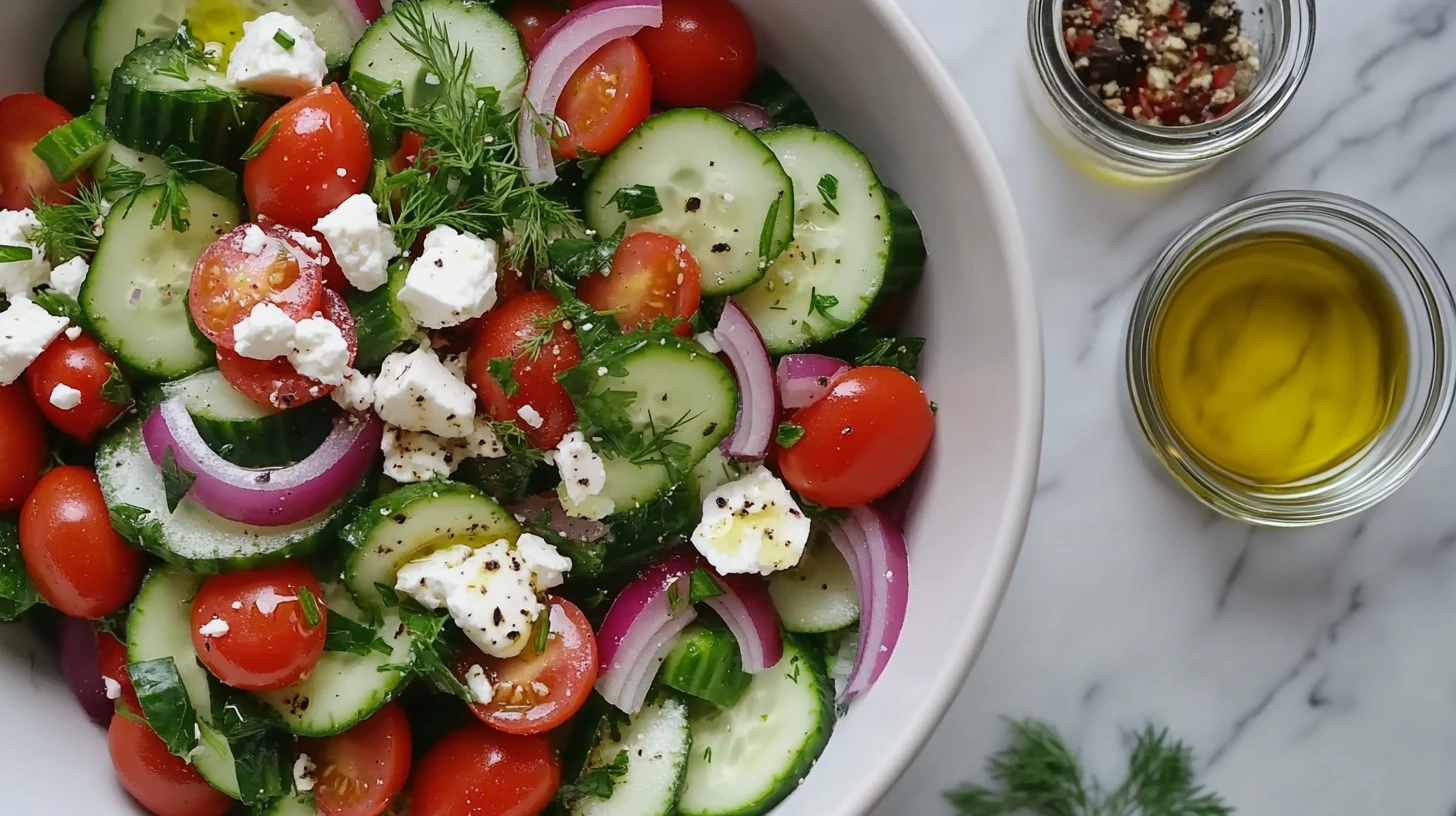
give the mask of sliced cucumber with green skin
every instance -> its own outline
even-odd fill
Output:
[[[103,124],[89,112],[72,119],[47,133],[33,148],[34,154],[45,162],[52,175],[57,181],[68,182],[80,172],[90,167],[111,141],[111,136]]]
[[[226,740],[211,727],[211,693],[207,672],[198,661],[192,638],[190,618],[192,602],[205,577],[174,566],[162,566],[150,572],[142,584],[127,620],[127,661],[134,664],[160,658],[172,658],[197,721],[200,738],[196,752],[190,758],[191,762],[209,783],[228,796],[238,798],[239,790],[235,760]]]
[[[606,478],[599,498],[613,502],[613,515],[632,511],[662,496],[684,478],[732,431],[738,410],[738,389],[730,371],[715,357],[696,344],[670,336],[640,334],[624,336],[603,346],[562,379],[583,417],[589,418],[590,411],[582,408],[607,390],[635,394],[625,412],[635,432],[661,435],[686,446],[682,473],[675,478],[663,464],[651,462],[634,463],[592,443],[604,459]],[[665,429],[675,425],[675,431],[664,433]]]
[[[372,651],[366,655],[326,650],[307,678],[301,683],[279,690],[260,692],[256,695],[278,713],[289,731],[299,736],[321,737],[339,734],[374,714],[402,690],[409,677],[409,671],[381,670],[386,665],[409,665],[413,634],[402,626],[397,611],[384,610],[377,634],[391,650],[388,654]],[[337,584],[325,584],[324,597],[330,616],[342,615],[360,624],[369,618],[352,599],[349,592]]]
[[[855,624],[859,619],[859,593],[848,564],[838,550],[823,534],[816,531],[805,550],[798,565],[793,568],[775,573],[769,578],[768,587],[771,598],[785,629],[791,632],[813,634],[833,632]]]
[[[179,63],[174,45],[166,39],[145,44],[131,52],[116,70],[108,95],[106,120],[117,142],[139,151],[162,155],[172,145],[187,155],[236,170],[241,169],[243,156],[255,139],[262,125],[282,103],[281,99],[240,90],[227,79],[224,73],[189,60],[183,62],[187,80],[160,69],[168,63]]]
[[[98,182],[104,181],[114,165],[118,167],[142,173],[144,182],[148,184],[161,183],[170,171],[160,157],[136,151],[118,143],[113,139],[101,150],[92,166],[92,176]],[[114,203],[119,197],[116,193],[109,196]],[[97,107],[96,111],[102,111],[103,107]]]
[[[278,800],[265,808],[261,812],[261,816],[318,816],[319,813],[313,793],[296,793]]]
[[[114,70],[138,44],[173,36],[184,20],[191,25],[193,35],[200,42],[214,41],[234,46],[242,34],[242,24],[271,11],[285,13],[298,19],[313,31],[318,45],[325,50],[330,68],[336,68],[345,62],[354,44],[354,35],[348,21],[332,0],[232,0],[226,3],[203,4],[193,0],[103,0],[91,24],[86,50],[94,87],[99,89],[109,85]],[[199,13],[199,8],[209,6],[205,13]]]
[[[190,228],[184,232],[174,230],[169,218],[152,224],[165,190],[160,186],[145,187],[117,203],[106,218],[105,229],[78,300],[100,343],[139,374],[165,380],[181,378],[214,364],[214,349],[191,325],[187,293],[194,265],[210,244],[236,227],[240,217],[237,205],[200,185],[187,182],[181,186],[190,208]]]
[[[818,127],[817,118],[801,95],[782,75],[772,68],[764,68],[756,78],[744,96],[744,101],[761,106],[775,125],[803,125],[813,127]]]
[[[777,158],[754,133],[716,113],[702,109],[678,109],[654,116],[634,131],[604,159],[588,183],[584,200],[584,216],[589,226],[603,235],[611,235],[625,222],[629,233],[648,231],[671,235],[684,243],[700,266],[704,295],[723,295],[741,291],[762,278],[769,263],[787,248],[793,235],[795,184]],[[629,220],[611,200],[618,190],[640,185],[653,187],[664,210],[660,214]]]
[[[506,112],[520,108],[527,72],[527,60],[520,36],[512,25],[486,3],[462,3],[457,0],[420,0],[417,6],[430,27],[443,27],[455,44],[472,50],[470,81],[475,88],[492,88],[500,92],[499,105]],[[425,65],[401,43],[413,43],[401,15],[407,4],[397,4],[393,9],[371,25],[355,47],[350,59],[350,75],[362,75],[385,85],[397,82],[403,87],[405,105],[412,108],[428,104],[438,97],[442,86],[437,76],[432,82]]]
[[[386,357],[416,333],[418,326],[398,298],[399,291],[404,287],[411,263],[402,258],[390,266],[387,284],[368,292],[352,289],[345,298],[357,327],[357,350],[354,368],[360,371],[376,372]]]
[[[86,43],[92,21],[100,0],[87,0],[68,16],[52,42],[44,73],[44,88],[46,96],[60,103],[75,115],[79,116],[90,108],[94,97],[89,66],[86,56]]]
[[[96,457],[97,478],[108,507],[115,511],[120,505],[128,505],[146,513],[139,525],[140,545],[162,559],[199,573],[225,572],[267,566],[311,554],[334,540],[338,530],[351,515],[364,485],[355,486],[336,506],[298,524],[263,528],[232,522],[205,509],[189,498],[183,497],[175,512],[168,512],[162,476],[144,445],[139,419],[119,428],[99,444]]]
[[[791,638],[785,638],[783,658],[779,664],[755,676],[746,694],[733,707],[695,714],[691,721],[693,741],[684,793],[678,805],[682,816],[757,816],[771,810],[798,786],[828,743],[835,717],[831,685],[819,660]]]
[[[693,746],[687,706],[677,699],[665,697],[647,704],[624,725],[617,729],[619,740],[612,738],[612,728],[599,729],[597,742],[587,760],[586,771],[612,766],[620,754],[626,752],[626,772],[615,780],[610,797],[605,799],[589,796],[577,800],[568,808],[573,816],[668,816],[676,811]]]
[[[719,487],[741,477],[741,467],[722,453],[721,448],[715,446],[692,471],[689,480],[700,500]]]
[[[720,628],[710,628],[695,624],[684,631],[659,670],[658,682],[669,687],[720,706],[733,706],[747,690],[752,678],[742,667],[741,650],[731,632]]]
[[[890,257],[882,290],[882,295],[902,293],[915,287],[922,279],[927,259],[927,252],[922,231],[914,213],[899,193],[885,186],[884,190],[891,214],[892,234]]]
[[[829,338],[862,320],[882,288],[892,248],[892,213],[882,187],[866,156],[840,135],[799,125],[760,131],[759,136],[775,152],[794,181],[796,222],[794,243],[775,260],[764,279],[733,298],[755,324],[772,354],[783,354]],[[832,199],[819,189],[838,188]]]
[[[410,561],[440,549],[458,544],[483,544],[505,539],[513,543],[522,531],[514,516],[496,502],[468,485],[445,481],[434,481],[405,486],[377,499],[366,507],[340,534],[349,549],[345,556],[344,583],[358,605],[371,614],[384,614],[388,609],[376,585],[394,588],[399,568]]]
[[[166,398],[182,398],[202,438],[225,459],[244,467],[273,467],[302,460],[315,451],[331,431],[337,408],[330,400],[316,401],[297,408],[283,411],[257,403],[236,391],[216,369],[209,369],[183,379],[163,384],[161,390]]]

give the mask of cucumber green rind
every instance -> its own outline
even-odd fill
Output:
[[[216,369],[208,369],[184,379],[161,384],[162,397],[181,397],[200,434],[209,446],[230,462],[245,467],[272,467],[299,461],[312,454],[330,433],[338,410],[331,400],[322,400],[284,411],[261,405],[236,392]]]
[[[406,259],[401,259],[390,265],[388,281],[385,285],[368,292],[352,289],[345,298],[357,327],[357,350],[354,368],[364,372],[376,372],[386,357],[416,333],[418,326],[398,298],[398,294],[405,284],[410,265]]]
[[[86,42],[91,24],[100,0],[87,0],[68,16],[52,42],[44,73],[44,86],[45,95],[61,104],[74,115],[79,116],[92,106],[93,90],[86,53]]]
[[[514,542],[522,530],[514,516],[492,499],[469,485],[441,480],[405,486],[375,500],[362,510],[339,534],[346,545],[344,583],[356,603],[369,614],[383,614],[388,608],[376,585],[394,588],[398,568],[409,561],[441,548],[457,544],[487,543],[502,539]]]
[[[774,68],[765,68],[755,79],[744,97],[745,101],[762,107],[775,125],[803,125],[811,127],[818,127],[817,118],[807,103],[794,87]]]
[[[47,133],[33,148],[33,153],[44,162],[54,178],[60,182],[69,182],[80,172],[90,167],[111,141],[111,137],[104,125],[89,113],[72,119]]]
[[[903,293],[915,287],[923,277],[928,255],[922,231],[914,213],[899,193],[886,186],[884,191],[889,207],[892,232],[890,254],[881,295]]]
[[[672,816],[683,791],[689,756],[693,749],[688,706],[672,696],[662,696],[646,705],[623,726],[597,728],[597,738],[586,764],[587,770],[610,766],[623,751],[628,752],[626,773],[615,781],[611,796],[605,799],[586,795],[572,802],[568,811],[574,816]],[[615,729],[620,739],[613,739]]]
[[[669,687],[720,706],[731,706],[740,700],[753,678],[742,669],[741,651],[735,638],[726,629],[710,628],[695,624],[685,630],[659,670],[658,682]]]

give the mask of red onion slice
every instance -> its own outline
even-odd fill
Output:
[[[720,575],[705,564],[702,568],[707,569],[724,591],[723,595],[707,599],[706,603],[718,613],[738,642],[744,670],[751,674],[757,674],[778,664],[783,655],[783,647],[780,621],[762,578],[742,574]]]
[[[778,392],[784,408],[793,409],[803,408],[814,403],[829,391],[830,382],[841,373],[850,370],[851,366],[846,362],[827,356],[815,354],[788,354],[780,360],[776,370]]]
[[[525,92],[525,108],[519,118],[519,158],[531,184],[549,184],[557,178],[551,143],[540,131],[554,132],[556,105],[572,74],[600,48],[613,40],[633,36],[644,27],[659,27],[663,20],[661,0],[600,0],[566,15],[546,32],[532,65]]]
[[[553,492],[550,497],[540,496],[531,496],[517,503],[510,505],[508,509],[519,518],[527,520],[537,517],[544,513],[550,513],[550,518],[547,524],[553,531],[571,540],[581,542],[593,542],[605,536],[608,531],[607,525],[600,521],[567,515]]]
[[[868,506],[850,509],[848,517],[830,529],[831,539],[847,561],[860,594],[861,618],[855,664],[841,694],[841,699],[848,700],[869,689],[880,676],[891,657],[903,625],[908,603],[909,566],[906,542],[900,530],[881,510]]]
[[[728,357],[738,383],[740,394],[739,411],[733,432],[721,445],[723,452],[731,458],[746,461],[763,459],[774,436],[778,411],[773,369],[769,354],[756,328],[748,317],[729,298],[713,336]]]
[[[385,11],[380,0],[334,0],[334,4],[344,19],[347,27],[351,34],[356,38],[362,35],[369,25],[383,15]]]
[[[202,439],[181,398],[171,398],[156,408],[143,424],[143,437],[152,459],[160,468],[169,449],[177,465],[197,476],[187,495],[207,509],[227,519],[257,526],[283,526],[308,519],[338,502],[365,474],[378,451],[384,426],[377,416],[362,417],[345,413],[336,420],[332,431],[315,452],[298,463],[280,468],[251,469],[237,466],[219,456]]]
[[[718,113],[736,122],[745,128],[754,131],[770,127],[774,124],[767,112],[760,106],[744,102],[735,102],[719,110]]]
[[[696,612],[688,600],[690,591],[689,578],[699,561],[694,553],[684,551],[660,561],[647,569],[617,596],[597,634],[600,666],[596,689],[609,703],[630,714],[640,709],[658,669],[682,630],[696,618]]]
[[[77,618],[65,617],[59,622],[58,635],[58,647],[61,671],[76,699],[91,720],[104,727],[110,723],[115,709],[114,701],[107,696],[104,681],[100,670],[96,628],[92,622]]]

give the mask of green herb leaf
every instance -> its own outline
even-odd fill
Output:
[[[805,429],[801,426],[791,422],[783,422],[778,425],[776,436],[776,444],[780,447],[786,449],[793,447],[797,442],[801,440],[805,433]]]
[[[275,32],[273,40],[286,51],[291,51],[297,41],[284,30],[280,29]]]
[[[601,157],[592,151],[582,147],[577,148],[578,167],[584,178],[590,178],[596,171],[600,165],[601,161]]]
[[[819,315],[822,319],[834,326],[848,326],[849,323],[831,314],[829,310],[838,306],[840,301],[835,295],[822,295],[817,292],[817,287],[811,287],[811,294],[809,310],[807,316]]]
[[[185,194],[186,179],[179,173],[172,170],[161,184],[162,190],[151,224],[155,227],[169,221],[173,232],[187,232],[190,228],[190,205]]]
[[[821,353],[851,361],[856,365],[883,365],[897,368],[913,377],[917,375],[920,355],[926,342],[922,337],[881,337],[868,325],[861,323],[846,330],[818,349]]]
[[[34,250],[28,246],[0,245],[0,263],[10,263],[31,260],[34,254]]]
[[[130,168],[119,162],[116,158],[112,157],[110,161],[104,178],[99,181],[99,193],[108,200],[118,200],[134,192],[144,185],[146,177],[142,171]]]
[[[119,179],[114,182],[112,173],[108,173],[100,188],[94,185],[83,186],[66,204],[50,204],[39,198],[33,200],[32,207],[40,227],[31,233],[31,242],[45,251],[46,258],[56,265],[76,257],[93,254],[98,244],[105,189],[109,183],[120,184]]]
[[[629,751],[624,749],[619,751],[610,764],[587,769],[572,783],[562,786],[558,796],[561,801],[572,804],[584,798],[609,799],[612,795],[618,781],[627,775],[629,767]]]
[[[175,146],[169,146],[161,157],[164,163],[172,170],[189,180],[193,181],[226,198],[238,200],[239,178],[233,171],[207,161],[190,157]]]
[[[401,618],[404,625],[414,636],[412,648],[414,670],[441,691],[469,703],[478,702],[472,692],[453,673],[452,664],[459,650],[447,625],[450,621],[449,614],[438,615],[408,607],[401,607]]]
[[[533,637],[533,645],[536,655],[544,654],[549,644],[551,632],[550,617],[550,610],[548,609],[541,614],[536,622]]]
[[[185,757],[198,745],[195,713],[173,658],[165,657],[129,664],[128,671],[147,721],[173,755]]]
[[[781,206],[783,202],[783,194],[781,193],[771,204],[768,210],[765,221],[761,230],[758,257],[764,262],[772,260],[770,256],[774,236],[777,230],[777,224]]]
[[[81,308],[74,298],[65,293],[44,286],[33,290],[31,294],[32,301],[50,314],[54,316],[67,318],[73,325],[84,325],[85,317]]]
[[[101,396],[109,402],[119,405],[127,405],[133,402],[133,394],[130,386],[116,363],[107,363],[107,369],[109,373],[108,379],[104,382],[100,389]]]
[[[648,217],[664,212],[655,187],[639,184],[631,187],[619,188],[607,202],[617,206],[620,213],[626,215],[629,220]]]
[[[825,174],[819,181],[817,187],[826,208],[837,217],[840,213],[835,204],[838,194],[838,178],[831,174]]]
[[[160,539],[161,522],[153,518],[148,510],[129,504],[116,504],[109,508],[109,517],[112,528],[127,541],[136,546],[145,548]]]
[[[366,656],[373,653],[389,656],[393,650],[374,628],[356,622],[332,609],[328,610],[327,627],[324,651],[344,652],[360,656]]]
[[[707,747],[704,751],[703,756],[704,762],[710,764],[712,763],[712,751],[711,747]]]
[[[689,603],[694,604],[725,594],[718,581],[703,566],[698,566],[692,572],[690,578]]]
[[[311,627],[318,626],[322,618],[315,596],[307,586],[300,586],[297,591],[298,597],[307,625]]]
[[[39,594],[29,576],[20,550],[18,525],[12,518],[0,516],[0,621],[9,622],[17,619],[40,602]]]
[[[549,256],[555,271],[568,281],[579,281],[598,271],[609,270],[621,241],[625,238],[625,222],[610,236],[601,241],[590,238],[562,238],[550,243]]]
[[[281,119],[275,119],[271,125],[260,135],[240,157],[244,162],[258,157],[266,148],[280,128],[282,123]]]
[[[488,361],[488,370],[490,375],[501,387],[506,397],[514,397],[519,389],[519,384],[515,379],[513,373],[514,359],[509,357],[495,358]]]
[[[168,508],[170,512],[175,512],[178,504],[191,488],[196,479],[196,475],[181,467],[175,459],[171,447],[165,450],[161,469]]]
[[[668,586],[666,594],[670,615],[674,615],[689,603],[689,596],[683,594],[680,588],[680,582],[674,582]]]
[[[395,589],[385,584],[376,582],[374,585],[376,590],[387,608],[396,608],[401,604],[397,593]]]

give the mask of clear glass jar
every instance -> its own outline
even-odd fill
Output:
[[[1159,258],[1136,300],[1131,317],[1124,360],[1131,407],[1130,419],[1151,444],[1152,452],[1179,483],[1202,502],[1227,516],[1257,525],[1284,527],[1312,526],[1348,517],[1381,501],[1407,482],[1441,430],[1456,394],[1456,344],[1456,303],[1435,260],[1414,236],[1387,215],[1357,200],[1329,193],[1294,191],[1261,195],[1231,204],[1190,227]],[[1187,273],[1224,248],[1260,234],[1308,235],[1353,253],[1384,281],[1400,310],[1408,348],[1404,395],[1389,424],[1362,450],[1321,473],[1291,485],[1254,485],[1219,470],[1184,443],[1169,421],[1154,383],[1154,336],[1170,298]]]
[[[1068,161],[1097,179],[1125,185],[1161,184],[1185,178],[1206,169],[1243,146],[1267,129],[1287,107],[1307,71],[1313,52],[1315,25],[1315,0],[1236,0],[1243,13],[1243,33],[1257,44],[1260,64],[1252,91],[1239,107],[1212,123],[1176,127],[1143,125],[1111,110],[1081,84],[1066,51],[1062,22],[1063,0],[1029,0],[1029,64],[1022,73],[1033,112],[1054,146]]]

